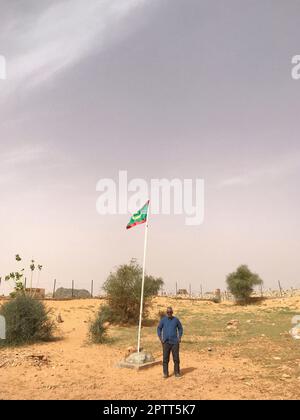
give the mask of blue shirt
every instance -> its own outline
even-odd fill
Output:
[[[160,339],[162,339],[163,343],[167,342],[171,344],[176,344],[182,336],[183,332],[183,328],[181,323],[178,318],[175,317],[169,318],[166,316],[161,319],[161,320],[157,328],[157,334]]]

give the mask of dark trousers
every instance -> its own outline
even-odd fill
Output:
[[[166,342],[164,343],[163,344],[163,373],[168,376],[168,368],[170,356],[171,351],[172,355],[174,364],[174,371],[175,375],[180,373],[180,369],[179,348],[179,343],[173,344]]]

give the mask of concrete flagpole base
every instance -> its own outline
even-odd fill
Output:
[[[118,363],[117,367],[122,368],[128,368],[138,370],[145,369],[162,363],[161,362],[160,360],[155,360],[152,354],[148,352],[143,351],[139,352],[141,353],[135,352],[131,354],[126,358],[120,362]]]

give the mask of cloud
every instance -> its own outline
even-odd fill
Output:
[[[219,182],[218,186],[221,188],[227,187],[242,186],[246,186],[254,184],[261,181],[265,179],[270,180],[278,179],[291,173],[300,168],[300,155],[296,153],[295,155],[282,157],[275,162],[273,162],[262,167],[256,168],[255,170],[244,173],[233,177],[227,178]]]
[[[9,19],[0,32],[11,45],[7,72],[8,80],[4,88],[10,92],[22,86],[22,89],[31,89],[43,83],[51,80],[62,71],[74,65],[90,53],[99,51],[117,37],[118,33],[123,34],[123,22],[126,18],[140,7],[146,4],[150,0],[91,0],[87,1],[77,0],[65,0],[54,2],[48,7],[31,14],[24,19],[24,15],[14,18],[14,22]]]
[[[15,165],[32,162],[39,159],[46,154],[45,150],[38,146],[31,146],[29,147],[24,147],[17,149],[11,150],[11,151],[1,155],[0,156],[1,167],[5,167]]]

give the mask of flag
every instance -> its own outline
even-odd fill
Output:
[[[147,221],[147,217],[149,204],[150,201],[148,200],[145,204],[139,211],[132,215],[132,216],[126,228],[129,229],[137,225],[145,223]]]

